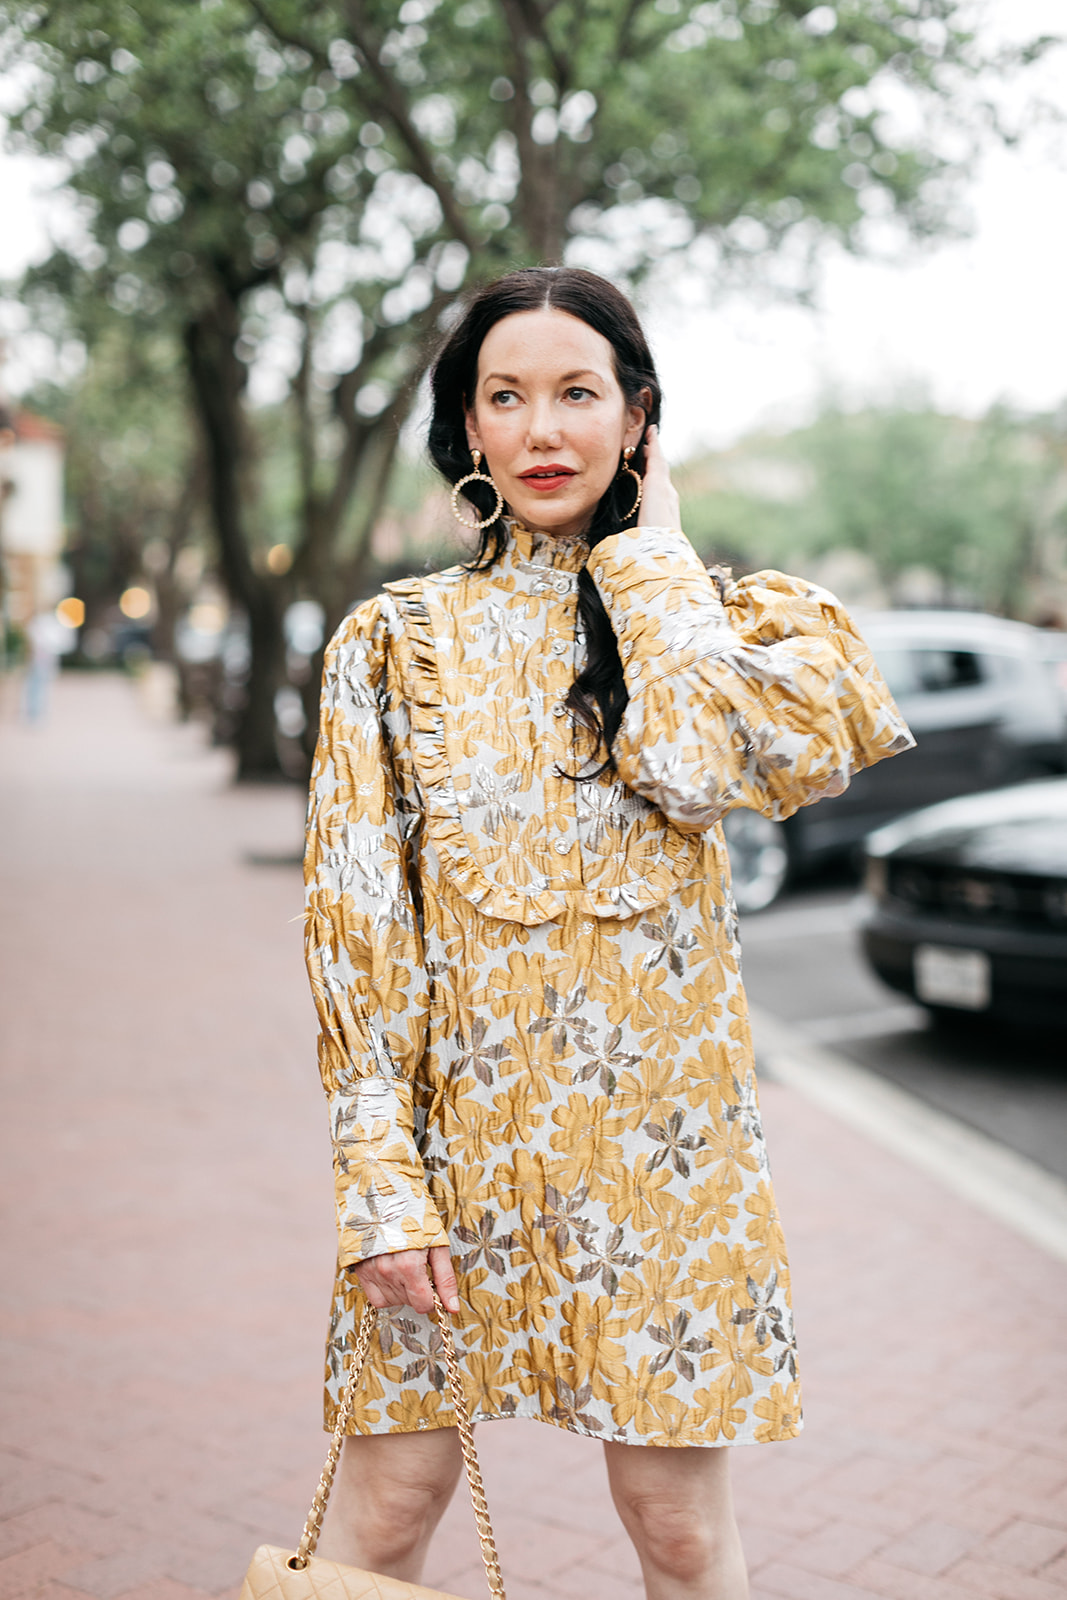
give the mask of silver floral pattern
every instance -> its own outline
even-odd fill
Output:
[[[449,1244],[461,1282],[463,1366],[477,1418],[528,1416],[599,1438],[663,1446],[732,1444],[792,1437],[801,1425],[787,1260],[763,1138],[720,815],[740,803],[777,817],[842,788],[858,769],[911,743],[865,646],[844,611],[821,589],[769,572],[719,588],[679,530],[646,528],[613,536],[596,547],[592,572],[619,640],[630,698],[614,749],[619,771],[576,786],[568,777],[594,755],[590,736],[564,704],[586,650],[576,611],[577,576],[589,553],[582,540],[554,540],[512,524],[502,558],[482,573],[459,568],[390,585],[346,619],[328,653],[308,822],[306,938],[334,1145],[339,1258],[327,1362],[326,1412],[331,1421],[362,1301],[347,1267],[380,1252]],[[440,1352],[428,1319],[406,1312],[384,1317],[352,1429],[371,1433],[451,1425],[452,1413],[433,1379]]]

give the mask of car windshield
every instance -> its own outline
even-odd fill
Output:
[[[892,694],[898,696],[920,693],[934,693],[975,685],[984,681],[979,657],[971,651],[945,648],[913,648],[896,645],[883,647],[876,643],[873,647],[875,658]]]

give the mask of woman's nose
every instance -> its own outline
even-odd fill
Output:
[[[551,449],[558,448],[562,442],[562,431],[556,407],[549,400],[533,402],[528,413],[527,446],[531,449]]]

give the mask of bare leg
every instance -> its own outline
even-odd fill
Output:
[[[617,1509],[641,1561],[648,1600],[748,1600],[749,1593],[746,1566],[733,1510],[728,1448],[672,1448],[608,1443],[604,1446],[612,1495]]]
[[[451,1497],[463,1465],[457,1432],[454,1428],[441,1428],[419,1433],[349,1437],[345,1440],[318,1554],[327,1559],[415,1583],[420,1580],[430,1540]]]

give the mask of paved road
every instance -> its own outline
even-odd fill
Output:
[[[741,919],[745,982],[752,1001],[781,1020],[797,1025],[803,1036],[883,1075],[1067,1180],[1067,1041],[962,1020],[958,1027],[931,1026],[926,1012],[882,984],[863,962],[855,930],[863,904],[854,887],[838,882],[787,897],[768,911]]]

